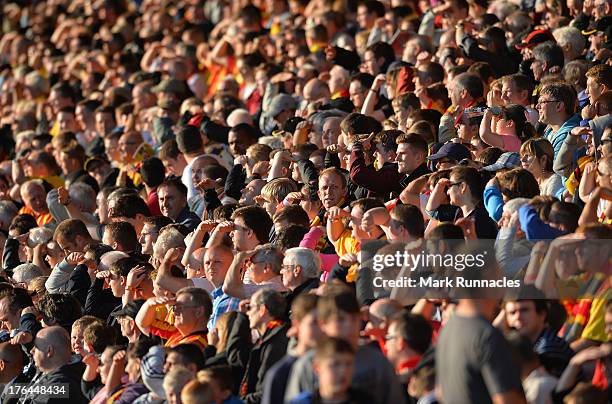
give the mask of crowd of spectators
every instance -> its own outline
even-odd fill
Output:
[[[116,0],[5,0],[0,8],[0,403],[269,404],[612,403],[612,96],[612,0]],[[498,293],[489,288],[427,290],[392,282],[380,287],[376,280],[424,279],[449,272],[445,265],[372,267],[377,256],[417,255],[424,250],[443,255],[490,250],[484,261],[490,273],[518,283]]]

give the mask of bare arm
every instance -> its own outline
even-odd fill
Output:
[[[482,140],[489,145],[495,147],[502,148],[503,150],[504,145],[502,137],[492,131],[492,126],[493,116],[490,111],[491,110],[486,110],[480,125],[479,134]]]
[[[330,241],[333,242],[337,241],[345,229],[345,225],[342,219],[351,216],[348,212],[338,207],[333,207],[328,210],[327,230],[327,234]]]

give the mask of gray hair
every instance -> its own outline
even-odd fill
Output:
[[[3,230],[8,230],[10,224],[12,220],[18,213],[18,209],[13,202],[4,200],[0,200],[0,224]]]
[[[332,109],[334,110],[329,110],[316,112],[309,117],[309,121],[311,121],[313,125],[313,128],[319,136],[322,134],[324,124],[327,119],[336,117],[339,118],[344,118],[347,114],[346,112],[336,109]]]
[[[503,207],[503,211],[512,214],[518,211],[520,207],[526,204],[531,200],[527,198],[515,198],[505,203]]]
[[[25,263],[21,264],[14,268],[13,273],[13,281],[17,283],[28,283],[32,281],[35,277],[43,276],[42,270],[36,265],[32,263]]]
[[[581,31],[574,27],[566,26],[558,28],[553,31],[553,35],[558,44],[562,47],[569,45],[571,48],[571,53],[576,56],[580,55],[586,44],[586,39],[581,33]]]
[[[93,213],[96,208],[96,194],[94,189],[89,185],[85,183],[81,182],[77,182],[70,185],[68,192],[69,192],[70,199],[74,201],[75,205],[79,207],[83,211],[89,213]]]
[[[311,249],[303,247],[296,247],[285,250],[285,257],[291,260],[293,265],[299,265],[305,278],[317,278],[320,273],[320,257]]]
[[[164,227],[160,232],[158,238],[153,247],[153,256],[161,260],[166,252],[167,251],[172,248],[185,248],[185,237],[176,228],[170,227]]]
[[[268,243],[256,247],[254,256],[256,256],[257,260],[269,265],[275,274],[280,274],[283,256],[277,247],[270,243]]]
[[[278,137],[274,136],[263,136],[258,139],[258,143],[266,145],[270,147],[274,150],[279,149],[283,149],[284,145],[282,139]]]
[[[186,384],[193,379],[193,373],[186,368],[180,365],[178,366],[173,366],[171,370],[164,376],[163,383],[163,387],[165,391],[181,391]]]

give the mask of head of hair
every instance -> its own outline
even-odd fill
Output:
[[[553,82],[544,86],[541,91],[541,95],[548,95],[552,98],[559,101],[563,102],[566,114],[570,115],[574,113],[576,106],[577,98],[576,93],[573,87],[568,84],[562,83]]]
[[[348,341],[340,338],[330,337],[326,337],[317,344],[317,347],[315,353],[315,360],[319,360],[336,357],[336,355],[341,354],[348,354],[352,356],[355,354],[355,350]]]
[[[69,330],[76,319],[80,318],[82,315],[81,306],[74,296],[67,294],[51,293],[47,293],[40,298],[36,305],[46,324],[51,325],[59,325]]]
[[[150,213],[149,209],[145,201],[139,196],[135,194],[129,194],[127,195],[123,195],[116,198],[112,211],[110,213],[110,218],[124,218],[135,219],[138,214],[148,217]]]
[[[116,261],[109,267],[109,271],[118,276],[127,278],[128,275],[131,269],[140,264],[143,264],[135,258],[127,256],[127,257],[121,258]]]
[[[160,146],[159,153],[159,158],[162,160],[171,160],[169,159],[175,160],[181,153],[178,147],[178,145],[175,139],[171,139],[166,141]]]
[[[69,242],[75,242],[78,236],[82,237],[87,240],[91,238],[86,226],[84,222],[78,219],[68,219],[63,221],[56,227],[53,240],[57,242],[60,239]]]
[[[396,324],[396,329],[402,339],[406,341],[407,345],[413,350],[421,354],[425,353],[431,344],[433,332],[431,325],[423,316],[417,314],[413,314],[405,310],[396,314],[391,321]]]
[[[158,186],[158,190],[165,187],[172,187],[182,194],[186,197],[187,197],[187,190],[186,186],[182,183],[181,179],[176,177],[170,177],[166,179]]]
[[[257,206],[249,206],[245,207],[242,207],[235,210],[232,215],[232,220],[236,220],[237,218],[241,218],[247,227],[253,231],[257,239],[262,243],[267,243],[269,240],[270,229],[272,228],[273,224],[272,220],[264,208]]]
[[[188,155],[197,154],[201,152],[203,148],[203,141],[199,129],[191,125],[187,125],[178,132],[176,136],[176,141],[178,148],[180,152]]]
[[[205,289],[194,287],[184,287],[176,292],[177,299],[181,295],[185,295],[189,297],[189,302],[198,307],[204,308],[204,316],[208,319],[212,313],[212,302],[210,297],[208,293]]]
[[[569,232],[574,232],[578,227],[578,223],[581,213],[581,209],[575,204],[562,201],[555,201],[552,205],[548,217],[549,222],[564,226]]]
[[[354,292],[350,288],[343,286],[335,286],[326,291],[319,299],[317,306],[317,316],[320,321],[324,322],[328,321],[336,316],[341,312],[353,315],[358,316],[360,312],[360,307]]]
[[[107,346],[113,345],[116,343],[117,333],[114,327],[106,325],[103,321],[93,321],[83,330],[83,340],[93,348],[95,354],[102,354]]]
[[[232,382],[233,378],[233,374],[231,368],[225,365],[217,365],[215,366],[211,366],[198,372],[197,379],[212,379],[219,389],[223,391],[231,391],[235,388]]]
[[[278,203],[282,202],[289,193],[298,191],[298,187],[296,183],[291,179],[287,178],[276,178],[271,181],[265,184],[261,190],[261,195],[268,200],[273,203]]]
[[[159,158],[155,157],[150,157],[142,162],[140,170],[141,177],[143,182],[150,187],[156,187],[162,183],[165,177],[165,170],[164,166],[162,162]]]
[[[181,356],[183,363],[187,365],[191,364],[195,365],[196,369],[199,370],[203,369],[205,365],[206,358],[203,352],[198,345],[189,343],[180,344],[168,349],[166,353],[174,352]]]
[[[552,144],[548,140],[544,138],[533,138],[535,139],[530,139],[523,143],[520,149],[521,156],[528,155],[534,156],[537,160],[544,156],[545,160],[543,168],[546,172],[553,172],[554,152]]]
[[[426,141],[419,135],[415,133],[409,133],[398,136],[396,140],[397,144],[408,144],[411,148],[424,154],[424,156],[427,156],[428,150],[428,145]]]
[[[280,320],[285,318],[286,302],[285,298],[278,292],[274,290],[270,289],[260,289],[252,296],[251,301],[252,304],[261,305],[265,306],[266,310],[270,316],[274,319]]]
[[[112,222],[106,225],[105,230],[113,241],[121,245],[124,250],[129,252],[140,251],[141,246],[138,240],[138,236],[133,225],[124,221],[115,221],[117,222]]]
[[[606,86],[608,90],[612,89],[612,66],[605,64],[598,64],[589,69],[586,74],[586,77],[592,77],[597,84]]]
[[[472,99],[477,99],[483,97],[484,93],[484,88],[482,79],[477,74],[473,73],[461,73],[454,78],[454,85],[460,89],[465,90]]]
[[[377,42],[367,47],[366,52],[368,51],[372,52],[376,60],[383,58],[383,62],[380,68],[381,72],[386,72],[389,66],[395,59],[395,53],[392,46],[385,42]]]
[[[539,185],[533,174],[527,170],[522,168],[514,168],[499,175],[498,177],[501,190],[501,193],[511,199],[518,198],[516,197],[531,198],[540,194],[540,190]]]
[[[291,305],[291,319],[299,322],[305,318],[308,314],[316,312],[317,305],[319,297],[315,294],[299,294],[293,301]]]
[[[425,225],[423,215],[417,213],[420,213],[420,209],[413,205],[397,204],[390,213],[396,218],[394,220],[398,221],[401,226],[405,228],[408,233],[412,236],[420,238],[424,237]]]
[[[305,235],[309,232],[310,228],[307,226],[295,224],[290,224],[279,231],[276,235],[276,239],[274,243],[278,248],[282,251],[295,247],[299,247]]]

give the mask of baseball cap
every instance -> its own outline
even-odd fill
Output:
[[[178,94],[183,95],[187,93],[186,83],[175,79],[164,79],[157,85],[152,88],[152,92],[155,93],[165,92]]]
[[[294,98],[287,94],[277,94],[272,100],[268,108],[264,113],[265,117],[273,118],[275,117],[284,111],[289,110],[297,110],[297,104]]]
[[[521,42],[516,44],[515,46],[517,49],[532,48],[540,44],[545,42],[550,41],[556,42],[552,34],[548,30],[538,29],[540,30],[535,30],[531,32],[524,38],[523,38]]]
[[[330,100],[328,103],[321,106],[319,110],[331,110],[335,109],[343,111],[349,113],[353,112],[355,110],[355,106],[349,98],[345,97],[342,97]]]
[[[87,171],[93,170],[96,165],[102,165],[106,164],[110,165],[110,164],[107,159],[104,158],[100,156],[94,156],[87,159],[84,164],[84,170]]]
[[[497,171],[503,169],[510,169],[515,168],[520,166],[520,157],[518,153],[514,152],[506,152],[501,155],[494,164],[482,168],[487,171]]]
[[[126,316],[135,319],[138,312],[145,302],[145,300],[139,299],[140,300],[131,301],[126,304],[121,310],[112,313],[113,317]]]
[[[437,153],[431,155],[427,158],[433,161],[438,160],[444,158],[449,158],[454,160],[458,162],[464,159],[471,159],[471,154],[468,148],[462,144],[458,143],[449,142],[441,146]]]

